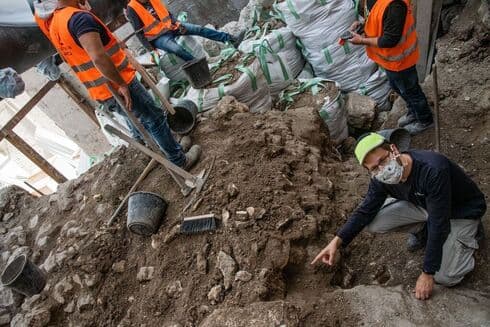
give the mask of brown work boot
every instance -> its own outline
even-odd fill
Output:
[[[200,157],[202,150],[200,145],[193,145],[185,155],[185,162],[182,168],[187,171],[191,169],[198,161]]]
[[[192,141],[190,137],[191,136],[186,135],[180,139],[179,144],[181,145],[183,152],[188,152],[192,145]]]

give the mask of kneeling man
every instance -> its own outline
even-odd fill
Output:
[[[322,260],[325,264],[333,265],[336,252],[341,245],[345,247],[365,228],[370,232],[377,233],[399,230],[403,227],[418,231],[410,236],[408,245],[411,250],[425,246],[425,255],[420,275],[416,283],[415,294],[417,299],[425,300],[431,296],[434,282],[447,286],[453,286],[461,282],[465,275],[474,269],[475,261],[473,254],[478,247],[478,240],[483,237],[483,229],[481,219],[487,209],[484,196],[477,186],[458,165],[439,153],[428,151],[411,150],[403,153],[393,144],[388,143],[380,134],[370,133],[361,137],[356,145],[355,154],[360,164],[367,169],[371,177],[368,191],[363,202],[340,229],[332,241],[317,255],[312,264]]]

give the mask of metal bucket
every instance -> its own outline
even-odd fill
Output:
[[[146,192],[136,192],[131,194],[128,200],[127,228],[133,233],[145,236],[150,236],[157,232],[165,215],[167,207],[166,201],[160,196],[154,193]]]
[[[11,288],[17,292],[29,297],[40,293],[44,288],[46,284],[44,273],[34,264],[29,260],[25,254],[22,254],[14,259],[4,270],[0,278],[3,285],[7,287]]]
[[[181,67],[185,74],[192,87],[196,89],[200,89],[207,85],[211,82],[211,76],[206,57],[196,59],[192,60],[185,63]]]
[[[187,134],[192,130],[195,125],[198,111],[196,104],[193,101],[186,99],[179,101],[175,106],[174,104],[175,115],[168,115],[167,120],[170,128],[175,132],[179,134]]]

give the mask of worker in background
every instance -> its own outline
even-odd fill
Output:
[[[126,14],[129,21],[137,33],[138,38],[146,49],[151,52],[160,49],[176,55],[185,61],[189,61],[194,59],[193,55],[176,42],[176,37],[183,35],[197,35],[209,39],[225,43],[230,42],[233,46],[237,48],[243,39],[245,34],[245,30],[236,36],[197,25],[176,21],[161,0],[130,0],[128,4]]]
[[[132,111],[152,137],[173,163],[188,170],[197,162],[201,151],[200,146],[194,144],[185,155],[180,144],[175,141],[170,131],[164,111],[156,106],[151,96],[136,78],[134,69],[129,63],[125,53],[114,36],[104,23],[87,9],[88,3],[84,0],[59,0],[50,18],[44,16],[43,21],[50,24],[43,26],[49,30],[49,39],[86,88],[93,99],[124,116],[127,116],[117,103],[109,89],[108,84],[120,94],[127,108]]]
[[[478,247],[477,240],[482,239],[484,234],[481,219],[487,209],[484,196],[477,186],[458,165],[439,153],[434,152],[413,150],[401,153],[396,145],[388,143],[382,136],[376,133],[370,133],[360,137],[356,145],[355,152],[356,158],[371,176],[369,187],[363,202],[337,232],[333,240],[317,255],[312,264],[321,261],[329,265],[333,265],[338,248],[347,246],[362,229],[366,228],[369,232],[382,233],[406,228],[414,230],[418,227],[418,232],[410,235],[408,245],[413,250],[425,247],[425,255],[420,275],[416,283],[415,294],[418,299],[424,300],[430,298],[435,282],[447,286],[452,286],[461,282],[465,275],[473,270],[475,262],[473,254]]]
[[[402,116],[398,122],[399,127],[405,127],[413,136],[433,126],[433,117],[426,98],[419,84],[416,67],[419,56],[419,49],[417,43],[417,36],[415,28],[415,20],[412,13],[411,5],[409,0],[362,0],[360,8],[361,15],[365,18],[364,35],[353,32],[358,28],[359,22],[355,22],[351,27],[351,32],[353,36],[349,41],[354,44],[366,45],[367,56],[375,62],[385,70],[391,86],[406,102],[408,110],[406,115]]]

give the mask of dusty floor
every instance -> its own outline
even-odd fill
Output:
[[[139,189],[160,194],[170,203],[166,217],[157,234],[149,238],[133,235],[125,227],[125,210],[120,216],[117,224],[106,228],[105,223],[129,188],[148,162],[148,158],[130,149],[120,149],[80,178],[61,185],[57,194],[36,199],[13,188],[0,195],[0,239],[3,267],[12,253],[28,253],[33,261],[48,271],[48,285],[41,294],[30,299],[24,299],[5,288],[0,289],[0,321],[7,315],[13,326],[316,326],[384,325],[373,322],[375,308],[365,304],[383,298],[382,308],[388,308],[391,300],[399,306],[390,316],[396,326],[409,319],[413,325],[447,326],[455,323],[438,316],[442,305],[450,312],[456,302],[451,300],[463,296],[470,308],[473,301],[489,305],[490,275],[486,268],[490,261],[490,245],[486,240],[477,253],[476,269],[454,290],[437,289],[434,301],[424,305],[395,294],[409,294],[419,273],[423,252],[410,253],[405,251],[405,234],[375,235],[363,233],[344,251],[337,266],[329,268],[309,264],[361,200],[369,179],[350,155],[340,154],[330,143],[328,133],[313,107],[308,105],[283,112],[275,111],[262,115],[248,114],[246,107],[226,97],[215,111],[201,121],[191,138],[203,146],[204,157],[193,173],[207,168],[214,157],[215,164],[198,204],[184,215],[180,212],[187,202],[164,170],[158,166],[147,178]],[[464,13],[451,32],[438,41],[442,152],[462,165],[476,181],[486,195],[490,194],[489,178],[490,140],[489,111],[490,107],[488,34],[469,11]],[[177,233],[182,216],[215,213],[219,218],[219,227],[215,232],[186,236]],[[413,147],[433,149],[433,132],[429,131],[413,139]],[[390,127],[403,110],[403,104],[398,100],[385,126]],[[483,223],[490,232],[490,220],[487,212]],[[468,312],[461,306],[460,318],[468,319]],[[428,96],[433,97],[429,79],[426,89]],[[475,326],[487,318],[475,318]]]

